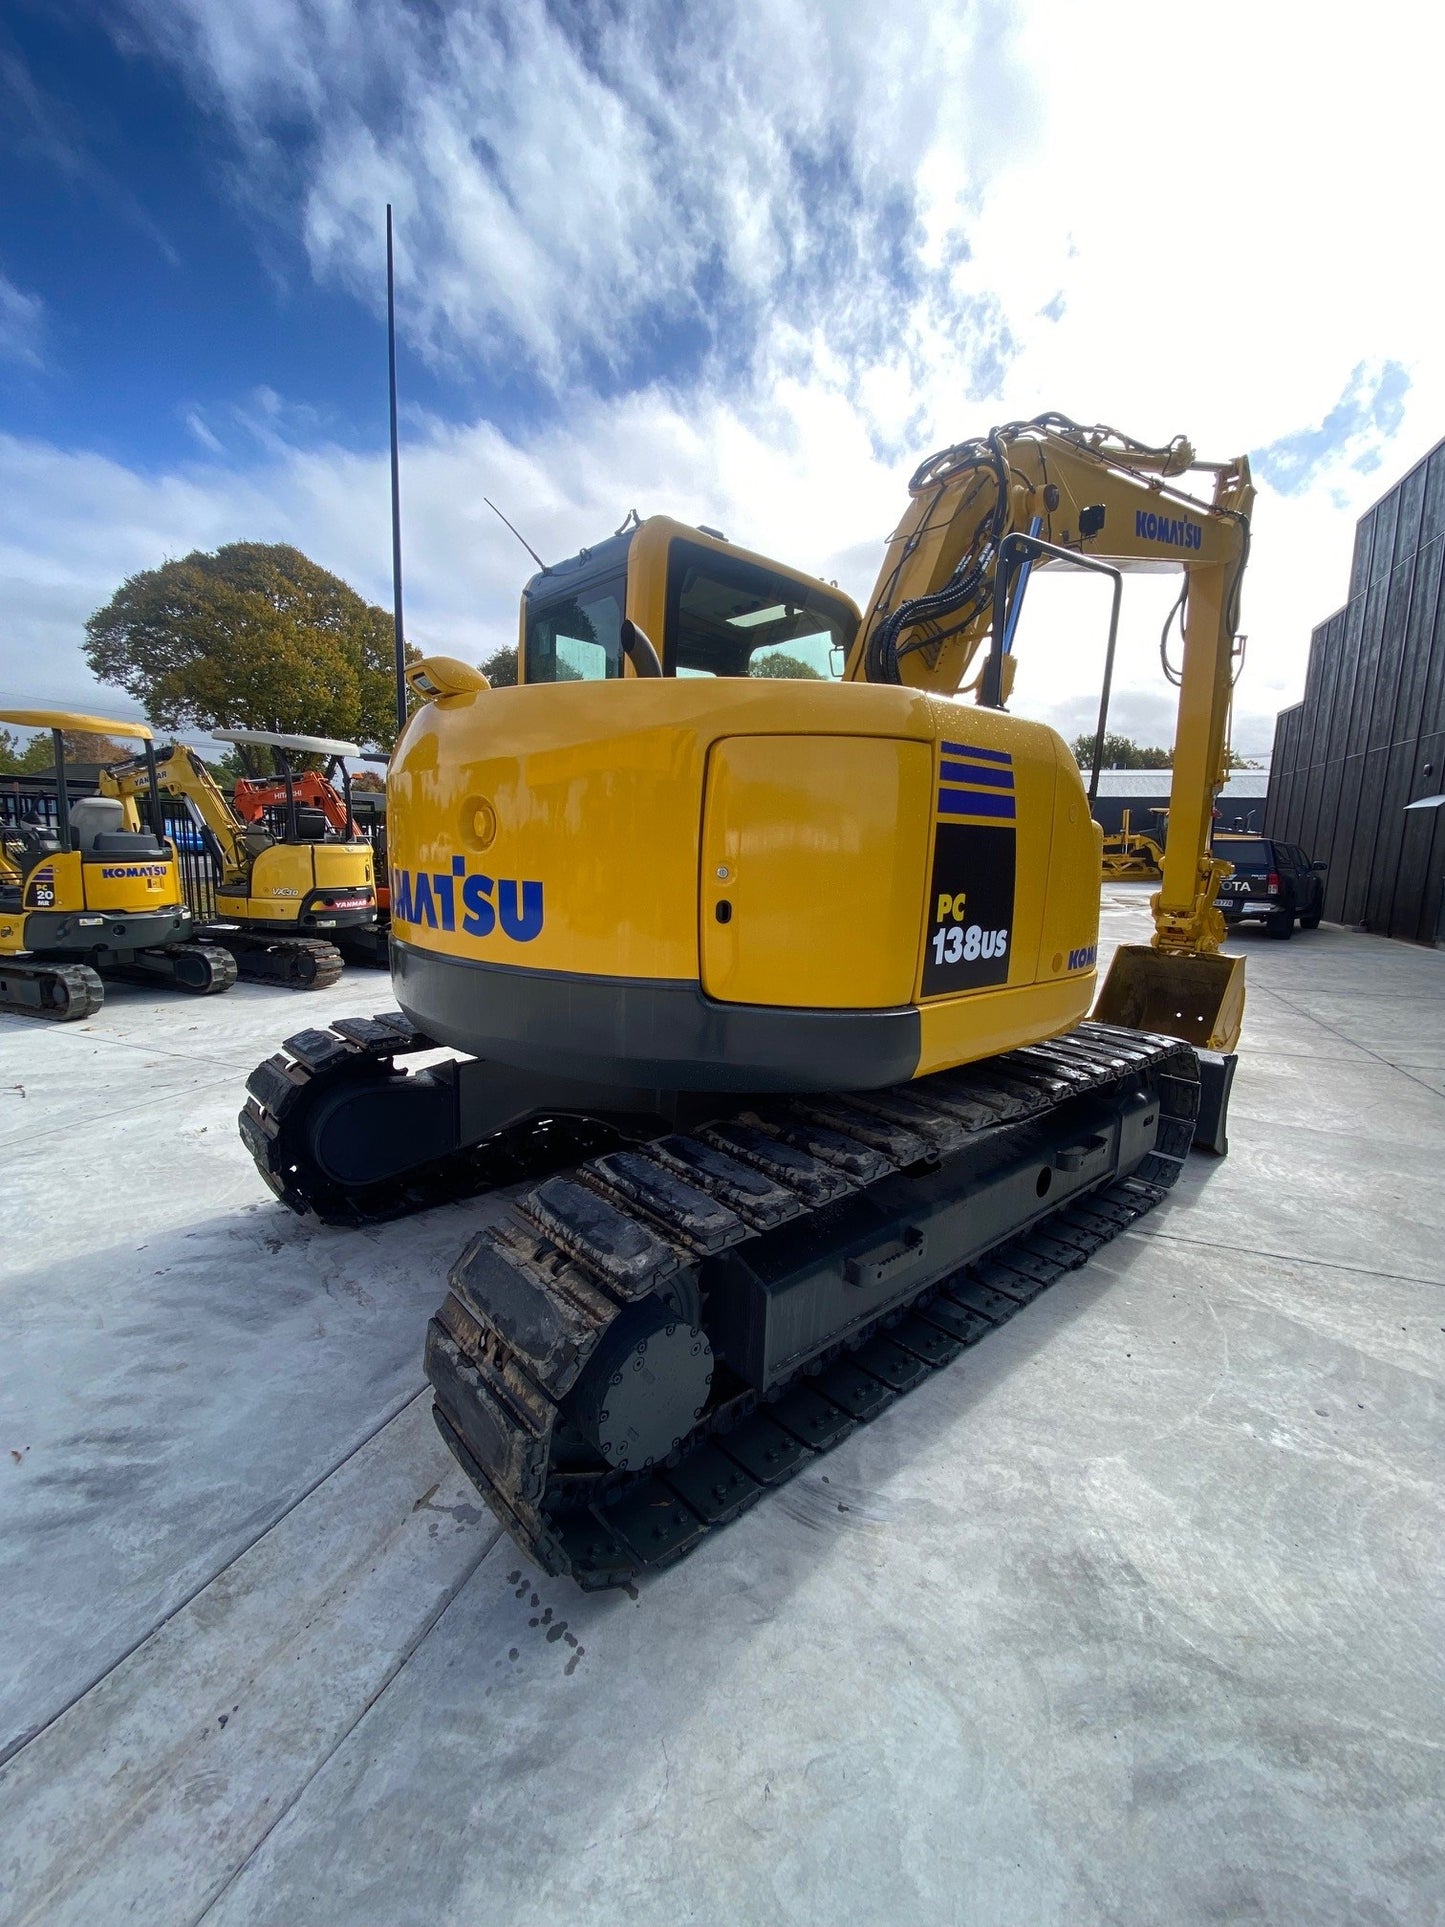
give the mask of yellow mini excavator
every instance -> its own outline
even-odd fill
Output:
[[[51,731],[55,763],[54,792],[21,794],[18,784],[0,825],[0,1011],[58,1021],[74,1021],[95,1014],[105,998],[101,972],[203,994],[223,992],[237,979],[231,955],[219,946],[193,940],[197,929],[183,894],[175,847],[150,829],[142,829],[133,801],[70,796],[64,731],[81,731],[139,739],[145,747],[139,762],[155,826],[161,823],[152,735],[146,726],[57,711],[16,709],[0,711],[0,722]]]
[[[208,841],[220,867],[213,918],[204,933],[234,956],[241,978],[307,990],[326,989],[342,975],[344,957],[326,933],[373,928],[377,915],[371,846],[363,837],[334,831],[321,812],[298,803],[293,758],[304,755],[339,757],[360,754],[356,745],[322,738],[240,729],[215,731],[218,740],[269,749],[279,760],[283,802],[263,823],[243,821],[193,749],[178,744],[154,756],[161,793],[183,799],[194,826]],[[102,793],[129,799],[149,781],[148,765],[138,757],[101,773]]]
[[[1192,1142],[1218,1149],[1243,1004],[1242,961],[1222,956],[1209,811],[1221,781],[1252,493],[1247,462],[1201,463],[1182,439],[1159,448],[1049,414],[943,450],[921,466],[865,615],[835,588],[700,529],[654,517],[532,577],[523,595],[518,686],[494,691],[465,663],[431,657],[406,672],[419,700],[388,769],[393,981],[401,1011],[300,1033],[252,1073],[240,1131],[280,1199],[329,1222],[360,1223],[525,1179],[458,1257],[425,1350],[441,1436],[518,1543],[548,1571],[607,1586],[675,1559],[1027,1302],[1165,1196]],[[1075,759],[1053,729],[1007,713],[1019,603],[1030,569],[1096,571],[1114,588],[1097,740],[1103,740],[1122,571],[1174,565],[1186,580],[1174,788],[1152,944],[1121,949],[1095,1005],[1101,839]],[[441,1045],[463,1055],[419,1068],[408,1061]]]

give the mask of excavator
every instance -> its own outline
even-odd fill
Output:
[[[919,467],[866,612],[830,584],[661,515],[534,575],[522,595],[518,685],[495,690],[465,662],[431,656],[406,671],[416,702],[388,770],[395,1011],[298,1033],[252,1073],[239,1127],[264,1179],[284,1204],[333,1224],[364,1224],[506,1184],[453,1266],[424,1354],[440,1436],[520,1548],[543,1569],[589,1588],[621,1584],[679,1558],[1027,1303],[1166,1197],[1192,1145],[1220,1151],[1244,1000],[1242,959],[1222,955],[1209,810],[1223,773],[1252,492],[1247,461],[1202,462],[1182,437],[1160,448],[1050,413],[941,450]],[[1084,569],[1113,584],[1098,740],[1102,742],[1123,571],[1167,565],[1185,574],[1174,792],[1151,944],[1121,947],[1098,990],[1100,835],[1075,758],[1051,727],[1009,714],[1021,598],[1031,569]]]
[[[236,782],[231,799],[237,815],[248,825],[266,827],[284,823],[287,811],[294,808],[318,813],[335,835],[353,841],[367,840],[371,847],[374,867],[375,921],[338,928],[334,941],[347,960],[386,967],[390,909],[387,877],[384,811],[368,809],[376,794],[365,790],[360,799],[354,794],[344,756],[358,753],[353,745],[333,745],[324,771],[292,768],[288,757],[278,774],[265,775],[246,762],[247,775]],[[363,826],[370,821],[371,833]]]
[[[147,726],[61,711],[14,709],[0,711],[0,722],[51,731],[55,772],[54,814],[40,810],[37,798],[16,799],[21,806],[0,826],[0,1011],[61,1022],[82,1020],[97,1013],[104,1001],[103,973],[136,981],[157,982],[197,994],[221,994],[236,981],[236,966],[226,950],[202,940],[184,898],[175,846],[154,828],[162,824],[153,741]],[[64,737],[67,730],[136,739],[144,745],[139,761],[153,828],[142,829],[135,804],[102,797],[71,798]]]
[[[345,961],[330,933],[375,927],[376,911],[372,851],[365,839],[351,834],[328,836],[326,820],[318,811],[302,809],[289,762],[284,763],[282,805],[273,822],[245,821],[229,803],[196,751],[180,743],[153,756],[160,792],[183,799],[196,826],[208,838],[220,864],[215,920],[205,926],[207,937],[229,950],[243,979],[305,990],[326,989],[341,977]],[[326,739],[251,730],[215,730],[218,741],[266,746],[286,757],[297,754],[356,755],[356,746]],[[129,800],[150,780],[148,763],[134,757],[101,772],[102,794]]]
[[[1154,836],[1131,829],[1131,812],[1126,809],[1122,813],[1121,829],[1116,834],[1104,833],[1102,840],[1102,881],[1161,881],[1163,849]]]

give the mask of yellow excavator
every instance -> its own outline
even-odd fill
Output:
[[[145,725],[52,710],[0,710],[0,722],[51,731],[55,771],[54,794],[13,789],[0,822],[0,1011],[55,1021],[77,1021],[98,1012],[105,998],[102,972],[131,980],[158,982],[198,994],[222,993],[236,981],[235,963],[224,948],[195,940],[198,928],[184,899],[176,851],[172,842],[141,826],[134,802],[95,797],[71,798],[64,736],[67,731],[137,739],[145,746],[139,762],[153,826],[161,823],[152,733]]]
[[[342,953],[326,933],[371,929],[378,918],[371,846],[363,837],[333,831],[320,811],[298,804],[295,758],[305,756],[343,757],[360,753],[355,744],[262,730],[215,730],[217,740],[270,750],[279,760],[283,802],[264,822],[246,822],[236,811],[193,748],[177,744],[153,756],[160,792],[183,799],[196,830],[208,839],[220,869],[213,920],[205,926],[206,936],[232,953],[242,979],[306,990],[325,989],[338,980],[345,966]],[[149,763],[137,757],[101,772],[102,794],[132,800],[150,781]]]
[[[1182,438],[1159,448],[1049,414],[943,450],[920,467],[866,613],[828,583],[659,516],[533,576],[523,595],[517,687],[494,690],[465,663],[429,657],[406,672],[417,699],[388,769],[393,984],[401,1010],[300,1033],[252,1073],[240,1131],[276,1196],[331,1223],[363,1223],[525,1179],[458,1257],[425,1349],[441,1436],[520,1546],[547,1571],[609,1586],[676,1559],[1019,1308],[1166,1196],[1192,1143],[1219,1150],[1243,1002],[1242,960],[1223,956],[1209,813],[1224,772],[1238,605],[1253,494],[1246,461],[1200,462]],[[1103,742],[1122,571],[1175,565],[1186,579],[1174,788],[1152,944],[1119,949],[1096,1003],[1101,838],[1075,758],[1052,728],[1007,713],[1021,600],[1032,569],[1095,571],[1113,584],[1097,741]],[[408,1061],[441,1045],[462,1055],[420,1068]]]
[[[1115,833],[1105,833],[1102,840],[1102,881],[1161,881],[1163,849],[1157,839],[1145,833],[1132,831],[1131,814],[1127,809],[1122,812],[1121,829]]]

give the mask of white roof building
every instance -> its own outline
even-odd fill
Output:
[[[1163,805],[1169,801],[1174,773],[1169,769],[1125,770],[1101,770],[1098,794],[1102,797],[1114,797],[1131,799],[1153,797]],[[1220,794],[1221,800],[1250,799],[1262,800],[1267,796],[1269,779],[1267,770],[1233,771]],[[1087,787],[1089,772],[1087,768],[1082,771]]]

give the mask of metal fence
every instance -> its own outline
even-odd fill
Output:
[[[177,852],[184,900],[199,921],[208,922],[217,919],[216,892],[221,873],[219,854],[210,833],[192,821],[183,798],[161,797],[163,835],[172,841]],[[141,799],[142,815],[146,817],[145,799]]]

